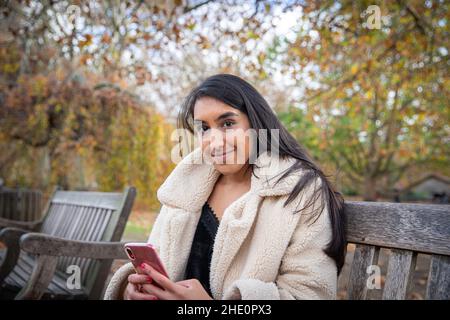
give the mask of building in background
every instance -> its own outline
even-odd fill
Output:
[[[441,204],[448,204],[450,195],[450,178],[448,177],[433,173],[425,176],[415,181],[404,188],[400,189],[399,195],[400,201],[404,202],[420,202],[429,202]]]

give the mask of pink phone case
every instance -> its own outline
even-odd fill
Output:
[[[124,245],[125,250],[137,273],[141,273],[137,268],[144,262],[151,266],[156,270],[162,274],[169,278],[166,270],[158,255],[158,254],[154,247],[149,243],[128,243]]]

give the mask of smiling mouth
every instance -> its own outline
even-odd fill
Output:
[[[230,151],[220,154],[212,154],[210,155],[214,158],[218,158],[223,157],[228,154],[231,153],[235,152],[233,151],[235,150],[230,150]]]

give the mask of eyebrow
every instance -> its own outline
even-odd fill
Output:
[[[227,112],[219,116],[219,117],[215,120],[218,121],[225,118],[235,116],[239,116],[238,114],[230,111],[231,112]]]
[[[214,120],[216,121],[216,122],[221,120],[225,118],[237,116],[240,116],[237,113],[229,111],[230,112],[226,112],[222,114]],[[198,119],[194,119],[194,122],[203,122],[203,120]]]

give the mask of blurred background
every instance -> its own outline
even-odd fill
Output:
[[[171,138],[179,105],[190,90],[206,77],[216,73],[233,73],[249,81],[262,93],[291,133],[308,149],[348,200],[447,203],[450,193],[449,146],[450,141],[449,76],[449,1],[213,1],[163,0],[119,1],[30,1],[0,1],[0,183],[4,189],[26,188],[41,190],[47,199],[56,184],[68,190],[117,191],[130,184],[137,188],[138,196],[125,232],[125,240],[146,240],[159,207],[155,192],[176,164],[170,161],[170,153],[175,143]]]

